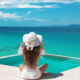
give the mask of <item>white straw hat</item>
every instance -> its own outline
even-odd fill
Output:
[[[42,43],[42,36],[38,34],[35,33],[35,32],[31,32],[28,34],[23,35],[23,42],[24,42],[27,49],[27,50],[31,49],[29,50],[34,50],[32,49],[36,46],[39,46],[40,44],[41,41]]]

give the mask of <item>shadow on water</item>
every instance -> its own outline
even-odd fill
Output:
[[[3,48],[11,49],[18,50],[19,46],[19,45],[15,46],[4,46]]]
[[[0,49],[0,52],[8,51],[9,52],[12,50],[8,49]]]
[[[18,50],[19,46],[19,45],[16,46],[4,46],[1,50],[0,48],[0,52],[7,52],[5,51],[10,52],[13,50],[11,49]]]

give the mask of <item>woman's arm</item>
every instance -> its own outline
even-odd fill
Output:
[[[41,55],[45,55],[46,53],[44,48],[44,44],[42,43],[40,43],[41,49]]]
[[[24,53],[23,53],[23,46],[24,46],[24,43],[22,42],[18,51],[18,53],[19,55],[22,55],[23,59],[25,59],[25,57],[24,57]],[[24,61],[25,61],[25,60]],[[25,63],[25,62],[24,62]]]
[[[21,55],[23,54],[23,49],[24,43],[21,43],[20,47],[18,51],[18,54]]]
[[[44,49],[44,44],[40,42],[41,49]]]

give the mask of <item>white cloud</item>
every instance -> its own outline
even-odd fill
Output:
[[[26,4],[22,5],[24,4],[21,4],[16,7],[21,8],[41,8],[43,6],[32,5]]]
[[[10,4],[10,2],[4,1],[0,1],[0,3],[1,5]]]
[[[59,3],[69,3],[80,2],[80,0],[36,0],[32,1],[35,3],[36,1],[36,3],[41,2],[47,2],[50,3],[48,2]]]
[[[44,0],[41,2],[46,2],[51,3],[49,2],[58,3],[72,3],[78,1],[76,0]]]
[[[21,16],[20,16],[15,13],[5,13],[1,11],[0,12],[0,19],[19,19],[23,17]]]
[[[47,3],[52,2],[66,2],[61,0],[60,1],[58,0],[0,0],[0,8],[54,8],[58,5],[47,5],[47,4],[43,6],[44,5],[37,5],[33,3],[37,3],[41,3],[40,2],[44,3],[49,2]],[[32,6],[31,3],[32,3],[34,4]],[[66,1],[67,1],[68,0],[66,0]]]
[[[19,5],[16,7],[21,8],[50,8],[54,7],[55,8],[59,6],[55,5],[47,5],[43,6],[39,5],[33,5],[25,4],[23,5]]]
[[[41,5],[35,5],[38,3],[42,2],[43,3],[59,3],[68,4],[78,2],[80,2],[80,0],[0,0],[0,8],[54,8],[58,5],[48,5],[47,4],[43,6]],[[33,3],[33,5],[30,4]],[[35,2],[36,4],[34,4]],[[60,6],[58,6],[58,7],[59,7]]]
[[[22,5],[26,4],[26,5],[30,3],[37,3],[44,2],[44,3],[48,2],[49,4],[49,2],[58,3],[69,3],[80,2],[80,0],[0,0],[0,6],[6,6],[10,5],[11,6]]]
[[[0,12],[0,19],[7,20],[12,19],[18,21],[16,20],[21,21],[34,21],[43,22],[44,20],[43,19],[35,18],[31,18],[20,16],[15,13],[5,13],[1,11]],[[30,11],[26,12],[29,14],[32,12]]]
[[[47,5],[43,7],[48,8],[54,8],[52,7],[56,8],[60,6],[57,5]]]

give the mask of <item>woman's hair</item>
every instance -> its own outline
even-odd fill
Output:
[[[24,61],[29,68],[33,68],[34,69],[36,67],[38,59],[40,56],[40,46],[36,46],[36,48],[35,46],[31,52],[31,50],[27,50],[27,48],[25,46],[23,49],[23,53]]]

